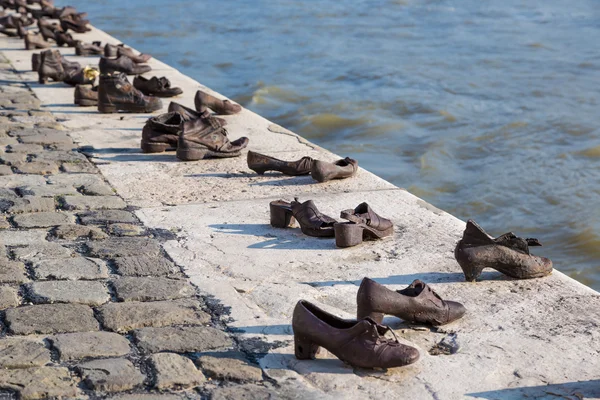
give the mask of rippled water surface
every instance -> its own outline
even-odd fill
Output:
[[[237,100],[246,107],[297,132],[336,153],[358,159],[360,165],[463,219],[474,218],[494,236],[511,230],[523,236],[539,238],[545,246],[536,252],[552,258],[558,270],[600,290],[600,47],[600,8],[597,1],[520,0],[458,1],[377,0],[319,1],[248,0],[210,1],[120,0],[73,0],[68,2],[89,13],[89,19],[97,26],[138,49],[150,53],[210,87]]]

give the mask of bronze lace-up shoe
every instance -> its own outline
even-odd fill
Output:
[[[152,95],[158,97],[171,97],[179,95],[183,93],[181,89],[177,87],[171,87],[170,81],[165,77],[157,78],[159,77],[152,77],[150,80],[142,76],[136,76],[133,82],[134,86],[143,93],[147,95]]]
[[[194,120],[200,118],[204,118],[206,119],[211,118],[217,121],[219,125],[223,127],[227,125],[227,121],[224,119],[212,116],[209,112],[200,113],[187,107],[175,102],[170,102],[168,108],[168,112],[178,112],[182,117],[184,121]]]
[[[63,81],[65,76],[65,72],[62,61],[62,57],[59,51],[55,50],[47,50],[41,53],[40,66],[39,64],[38,73],[39,83],[46,84],[49,78],[55,81]]]
[[[216,119],[208,118],[199,118],[199,119],[187,121],[182,124],[182,131],[179,137],[177,149],[177,158],[183,161],[195,161],[211,157],[225,158],[230,157],[236,157],[241,154],[241,150],[245,148],[250,140],[246,136],[230,142],[227,136],[227,130],[220,125]]]
[[[43,26],[43,25],[39,27],[39,31],[43,38],[47,41],[55,41],[55,36],[54,31],[53,31],[45,26]]]
[[[48,42],[44,40],[44,39],[41,35],[37,35],[29,33],[24,38],[25,43],[25,47],[27,50],[38,49],[45,49],[51,47],[51,43]]]
[[[391,221],[376,214],[367,203],[362,203],[353,210],[348,210],[342,211],[340,217],[349,221],[346,223],[338,223],[334,225],[336,242],[337,247],[350,247],[360,244],[364,240],[376,240],[393,234],[393,225]]]
[[[108,58],[112,58],[117,57],[117,53],[118,49],[119,46],[123,46],[123,44],[118,45],[114,45],[107,43],[104,48],[104,56]]]
[[[79,41],[74,39],[71,34],[57,31],[55,33],[55,40],[58,46],[61,47],[65,45],[68,47],[76,47],[76,46]]]
[[[90,85],[76,85],[74,92],[74,103],[80,106],[97,106],[98,100],[98,87],[93,87]]]
[[[128,75],[139,75],[151,71],[151,67],[147,65],[134,63],[129,57],[121,56],[116,59],[111,59],[104,57],[100,58],[99,64],[100,72],[104,74],[105,73],[113,72],[115,71],[122,72]]]
[[[276,171],[291,176],[295,176],[306,175],[310,173],[313,159],[309,157],[303,157],[296,161],[283,161],[275,158],[251,151],[248,151],[247,160],[248,167],[260,175],[262,175],[268,171]]]
[[[99,41],[94,42],[90,44],[91,43],[85,43],[81,41],[77,41],[75,47],[76,54],[79,56],[100,55],[102,54],[103,50]]]
[[[181,131],[181,124],[184,122],[182,116],[176,112],[170,112],[148,119],[142,131],[141,148],[144,153],[157,153],[166,151],[168,149],[176,149],[179,135]]]
[[[86,20],[75,20],[69,16],[60,19],[61,28],[62,28],[64,32],[71,30],[77,33],[86,33],[92,30],[86,25],[90,22]]]
[[[203,112],[207,110],[207,108],[212,110],[218,115],[232,115],[238,113],[242,110],[241,106],[232,102],[228,100],[221,100],[207,93],[198,90],[196,94],[194,99],[195,107],[198,112]]]
[[[296,219],[303,233],[309,236],[316,237],[334,237],[334,231],[333,226],[338,221],[320,212],[312,200],[300,204],[296,199],[290,203],[283,200],[273,201],[270,204],[270,222],[273,227],[280,228],[286,228],[292,226]]]
[[[145,63],[151,59],[152,57],[151,55],[142,53],[138,55],[136,55],[132,49],[128,48],[121,44],[117,46],[117,56],[124,56],[129,58],[135,62],[136,63]]]
[[[395,291],[391,290],[369,278],[365,277],[361,283],[357,295],[357,319],[369,317],[378,323],[382,322],[385,314],[393,315],[405,321],[421,323],[436,326],[452,322],[462,317],[466,311],[463,305],[457,302],[445,301],[426,284],[419,280],[415,280],[406,289]]]
[[[458,243],[454,252],[456,260],[462,268],[467,281],[474,281],[481,275],[483,268],[492,268],[510,277],[518,279],[528,279],[546,276],[552,272],[552,261],[547,258],[532,255],[529,251],[529,246],[541,246],[540,242],[536,239],[531,238],[523,239],[510,232],[494,238],[489,235],[473,220],[469,220],[462,238]]]
[[[315,160],[312,165],[311,171],[311,175],[317,182],[324,182],[335,179],[344,179],[355,175],[358,169],[358,163],[356,160],[346,157],[346,158],[332,163],[318,160]]]
[[[162,108],[162,104],[160,99],[149,96],[145,96],[131,85],[124,73],[114,72],[113,73],[100,75],[100,82],[98,90],[98,110],[102,113],[114,113],[120,111],[140,113],[148,113],[156,111]]]
[[[306,301],[300,300],[294,310],[292,321],[294,336],[295,354],[297,359],[314,359],[319,347],[323,347],[340,359],[355,367],[368,368],[390,368],[408,365],[418,361],[419,353],[416,348],[399,343],[393,331],[388,327],[380,325],[368,318],[359,321],[353,320],[344,320],[329,313]],[[390,331],[395,338],[387,338],[383,335]]]

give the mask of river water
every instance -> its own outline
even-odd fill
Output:
[[[510,230],[525,237],[537,237],[545,245],[534,252],[551,258],[558,269],[600,291],[600,23],[598,1],[521,0],[459,1],[376,0],[321,1],[261,0],[198,1],[130,0],[81,0],[68,2],[87,12],[93,24],[140,50],[149,53],[260,114],[341,155],[356,158],[363,167],[460,218],[477,220],[490,234],[497,235]]]

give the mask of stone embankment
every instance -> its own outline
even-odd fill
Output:
[[[0,302],[3,332],[0,345],[0,391],[26,399],[56,397],[142,399],[169,398],[257,399],[274,398],[410,398],[414,399],[600,397],[600,295],[558,272],[546,278],[527,281],[510,280],[488,271],[479,283],[466,283],[453,257],[453,250],[465,223],[365,171],[348,180],[315,185],[309,177],[258,176],[247,169],[243,158],[181,163],[171,154],[146,155],[139,152],[140,131],[148,115],[101,115],[94,109],[73,106],[73,89],[61,84],[38,85],[36,74],[29,72],[31,51],[25,51],[21,40],[1,38],[0,159]],[[291,312],[298,299],[308,299],[341,316],[354,317],[357,285],[365,275],[398,290],[418,278],[431,284],[442,297],[462,302],[469,311],[464,318],[443,328],[427,328],[385,318],[401,339],[419,348],[422,360],[408,367],[385,371],[355,370],[323,351],[315,361],[297,361],[293,355]],[[397,229],[393,238],[348,249],[336,249],[333,242],[304,236],[296,229],[277,230],[269,227],[268,202],[280,198],[314,199],[323,213],[333,216],[366,200],[378,213],[393,220]],[[249,136],[249,149],[291,160],[306,156],[332,161],[338,157],[245,109],[241,114],[227,118],[230,137]],[[208,89],[157,60],[152,60],[153,74],[164,76],[186,91],[178,101],[189,106],[196,89]],[[80,39],[119,43],[115,39],[96,29]],[[79,57],[78,62],[95,65],[99,59]],[[68,59],[74,58],[73,49],[61,49]]]

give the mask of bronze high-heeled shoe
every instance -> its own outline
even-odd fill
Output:
[[[247,157],[247,163],[249,168],[258,174],[261,175],[268,171],[275,171],[283,173],[284,175],[295,176],[308,175],[311,171],[311,167],[314,160],[310,157],[302,157],[301,159],[294,161],[285,161],[251,151],[249,151]]]
[[[367,203],[362,203],[353,210],[348,210],[342,211],[340,217],[349,221],[345,223],[336,223],[334,227],[337,247],[348,247],[355,246],[361,243],[365,240],[375,240],[384,238],[393,234],[393,225],[391,221],[376,214]]]
[[[541,246],[540,242],[536,239],[531,238],[523,239],[510,232],[502,235],[495,239],[489,235],[473,220],[469,220],[462,238],[457,244],[454,254],[457,261],[462,268],[467,281],[474,281],[481,275],[483,268],[492,268],[515,279],[528,279],[546,276],[552,272],[552,261],[547,258],[535,256],[529,253],[529,246]]]
[[[292,225],[295,219],[299,224],[302,232],[308,236],[317,237],[334,237],[334,231],[333,227],[336,220],[320,212],[312,200],[300,204],[297,199],[289,203],[283,200],[273,201],[270,204],[270,222],[273,227],[282,228],[286,228]]]
[[[390,368],[404,366],[414,363],[419,359],[419,353],[416,348],[399,343],[393,331],[388,327],[380,325],[368,318],[360,320],[344,320],[329,313],[306,301],[300,300],[293,311],[292,326],[294,334],[295,356],[299,359],[314,359],[319,347],[323,347],[340,359],[355,367],[370,368]],[[383,335],[390,331],[395,338],[387,338]]]
[[[357,318],[372,318],[376,323],[381,323],[385,314],[393,315],[405,321],[421,323],[437,326],[452,322],[460,318],[465,314],[466,310],[462,304],[452,301],[445,301],[426,284],[419,280],[415,280],[406,289],[395,291],[391,290],[365,276],[357,293]]]

